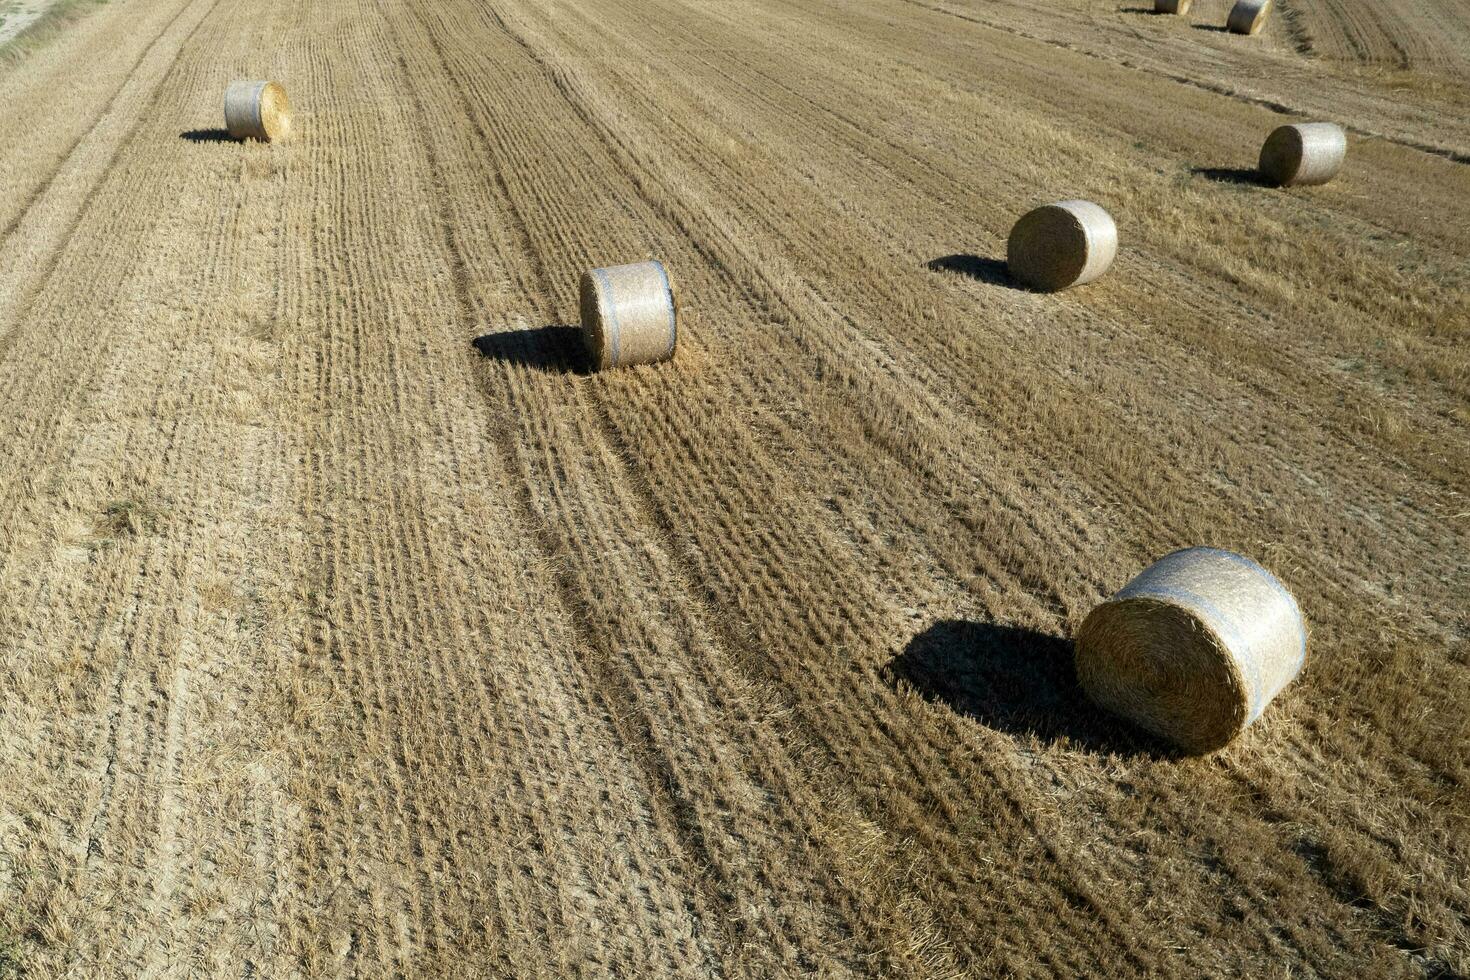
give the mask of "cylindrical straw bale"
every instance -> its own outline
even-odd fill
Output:
[[[269,141],[282,139],[289,134],[291,122],[291,108],[284,89],[279,83],[267,81],[236,81],[227,86],[224,105],[226,128],[232,138],[241,140],[250,139]]]
[[[1264,176],[1282,186],[1324,184],[1340,171],[1348,146],[1343,128],[1334,123],[1319,122],[1283,125],[1274,130],[1265,141],[1260,154],[1259,169]]]
[[[1055,291],[1090,282],[1103,274],[1110,266],[1116,255],[1118,242],[1116,225],[1108,212],[1094,202],[1070,200],[1044,206],[1027,213],[1013,227],[1007,242],[1007,264],[1012,276],[1033,288],[1044,291]]]
[[[1255,35],[1262,29],[1271,11],[1273,0],[1237,0],[1227,18],[1227,29],[1232,33],[1248,35]]]
[[[583,335],[593,365],[598,369],[656,362],[673,357],[677,343],[677,313],[673,287],[663,264],[657,260],[592,270],[583,275],[580,284],[580,301]]]
[[[1154,8],[1156,13],[1174,14],[1183,15],[1187,14],[1193,0],[1155,0],[1155,4]]]
[[[1076,665],[1079,684],[1096,703],[1193,753],[1205,753],[1223,746],[1258,718],[1268,703],[1297,675],[1306,658],[1307,629],[1295,599],[1272,574],[1248,558],[1215,548],[1191,548],[1171,553],[1150,566],[1087,616],[1077,637]]]

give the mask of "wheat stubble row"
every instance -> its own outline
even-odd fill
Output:
[[[855,616],[861,620],[872,620],[860,611],[862,600],[850,606],[835,597],[827,604],[842,603],[836,610],[825,613],[798,599],[792,600],[779,597],[784,588],[801,588],[783,569],[777,568],[767,572],[757,568],[748,568],[738,573],[749,581],[736,583],[732,592],[748,592],[756,588],[758,602],[775,604],[787,610],[785,627],[799,634],[817,632],[815,637],[837,643],[847,642],[851,626],[841,621],[844,617]],[[799,552],[790,558],[782,557],[781,563],[795,566],[804,574],[821,574],[821,564],[832,561],[836,549],[831,543],[823,544],[821,535],[794,526],[789,533],[796,538],[808,538],[812,543],[751,538],[758,530],[740,527],[740,522],[730,521],[725,526],[727,544],[707,541],[711,532],[703,532],[709,547],[702,549],[711,561],[722,561],[742,555],[752,555],[751,565],[761,562],[756,552],[768,555],[774,548],[778,554],[797,548]],[[722,451],[723,460],[701,461],[700,465],[728,467],[736,460],[744,460],[745,476],[730,476],[734,488],[744,496],[742,521],[760,523],[770,505],[758,499],[758,488],[786,485],[773,468],[767,473],[757,447],[752,446],[732,455]],[[678,421],[679,426],[697,425],[701,432],[719,433],[720,442],[740,438],[740,423],[725,424],[717,417],[708,422],[687,418]],[[771,654],[785,662],[785,670],[794,675],[802,666],[790,658],[790,650],[776,649]],[[956,904],[964,908],[966,900],[961,894],[950,894],[941,905],[945,914],[951,914]],[[636,412],[616,412],[618,425],[637,424],[637,415],[648,412],[647,406]],[[794,498],[780,501],[783,508],[815,513],[811,505]],[[659,486],[684,487],[689,482],[672,473],[669,478],[655,481]],[[841,750],[855,749],[862,736],[850,733],[842,737]],[[850,682],[844,679],[813,678],[828,686],[836,679],[839,692],[850,688]],[[890,756],[890,762],[880,767],[900,772],[904,764],[901,757]],[[668,521],[672,526],[684,528],[684,514],[677,514]],[[893,806],[913,806],[913,799],[906,797],[893,801]],[[811,670],[825,670],[814,657],[822,655],[814,652]],[[556,190],[564,197],[569,190],[564,182]],[[841,702],[855,695],[839,693],[834,697]],[[634,458],[644,458],[644,446],[639,446]],[[826,632],[835,629],[844,635],[833,636]],[[858,588],[855,578],[846,588]],[[788,532],[773,529],[772,536]],[[515,138],[505,138],[504,143],[516,142]],[[891,748],[878,747],[880,752],[889,752]],[[677,459],[670,458],[669,465],[677,465]],[[834,724],[846,724],[846,720],[834,720]],[[835,695],[822,695],[830,702]],[[818,616],[826,621],[810,622]],[[806,552],[811,556],[802,558],[800,552]],[[923,752],[922,746],[915,746],[915,751]]]
[[[744,185],[748,187],[761,185],[759,181],[751,181]],[[836,236],[832,236],[827,240],[843,240]],[[589,33],[580,36],[596,36]],[[941,334],[944,336],[951,336],[948,334]],[[891,226],[884,225],[885,229],[886,228]],[[1453,569],[1448,570],[1453,572]],[[604,27],[605,30],[605,24]]]
[[[151,117],[160,106],[176,117],[204,80],[179,54],[202,37],[214,4],[196,3],[172,10],[162,33],[82,139],[56,134],[68,146],[57,178],[46,181],[34,203],[74,229],[70,237],[39,251],[23,315],[10,324],[3,374],[7,416],[6,546],[3,560],[7,731],[4,755],[7,815],[18,815],[5,836],[6,936],[32,945],[22,965],[46,972],[159,970],[189,960],[209,962],[221,919],[250,913],[252,883],[200,880],[199,868],[230,863],[262,841],[254,825],[277,807],[268,757],[250,757],[265,735],[260,714],[237,715],[231,704],[260,699],[268,682],[247,654],[278,626],[248,637],[232,612],[238,596],[262,587],[270,566],[255,560],[247,541],[264,508],[281,504],[264,350],[243,330],[205,331],[206,313],[256,299],[233,279],[252,249],[259,262],[269,230],[226,204],[249,201],[235,161],[218,161],[201,183],[178,189],[166,211],[137,189],[164,186],[170,174],[148,142],[178,136]],[[80,200],[69,195],[100,155],[105,162]],[[77,35],[114,28],[101,13]],[[94,248],[114,237],[128,248]]]
[[[1450,519],[1464,480],[1465,374],[1453,351],[1466,241],[1452,222],[1411,237],[1420,210],[1463,207],[1463,167],[1384,143],[1356,184],[1239,218],[1257,241],[1318,229],[1325,241],[1286,264],[1230,260],[1243,189],[1174,175],[1193,162],[1168,82],[905,5],[756,4],[742,18],[703,4],[281,2],[228,11],[190,4],[94,138],[57,122],[26,152],[76,168],[92,143],[116,155],[81,196],[55,198],[76,232],[22,216],[0,246],[35,268],[0,364],[10,410],[0,430],[18,465],[1,475],[6,786],[0,805],[0,937],[34,973],[654,975],[1199,973],[1277,968],[1328,976],[1465,959],[1463,720],[1423,714],[1413,682],[1463,698],[1463,526]],[[1065,638],[1081,613],[1151,554],[1199,537],[1264,553],[1290,575],[1317,625],[1314,668],[1252,739],[1208,762],[1167,760],[1085,708],[1071,689]],[[1010,214],[1083,170],[1138,216],[1122,275],[1058,304],[923,265],[951,251],[993,254]],[[688,335],[674,364],[602,378],[572,372],[567,335],[580,270],[655,254],[670,262],[685,296]],[[250,72],[285,78],[303,112],[297,141],[270,147],[179,141],[179,131],[210,127],[225,79]],[[1194,90],[1190,103],[1249,127],[1269,112]],[[1401,166],[1424,176],[1400,209],[1375,192]],[[80,57],[108,10],[61,39]],[[1233,131],[1206,127],[1202,153],[1228,154]],[[132,0],[118,8],[164,25],[163,4]],[[1303,293],[1314,280],[1344,283],[1327,298]],[[44,204],[71,180],[24,191]]]
[[[1137,71],[1248,103],[1312,117],[1339,118],[1355,130],[1464,160],[1470,149],[1463,121],[1470,94],[1461,69],[1455,65],[1424,66],[1426,71],[1402,72],[1302,56],[1290,35],[1291,17],[1272,17],[1262,37],[1246,45],[1207,24],[1188,26],[1167,17],[1143,19],[1125,7],[1088,11],[1070,10],[1062,3],[1037,8],[1020,3],[978,4],[971,0],[904,0],[905,5],[938,13],[954,20],[1071,51]],[[1199,8],[1198,17],[1222,22],[1232,3],[1221,0]],[[1460,44],[1460,27],[1444,36],[1446,45]]]
[[[547,201],[547,206],[549,207],[551,206],[550,201]]]
[[[585,680],[485,654],[485,638],[537,627],[537,589],[506,586],[505,594],[528,594],[529,627],[494,600],[453,610],[470,621],[440,617],[437,596],[478,591],[436,569],[451,549],[411,493],[363,467],[406,444],[431,446],[442,467],[412,466],[415,481],[440,477],[492,529],[504,491],[448,440],[382,430],[376,400],[393,378],[394,348],[358,349],[361,322],[400,320],[388,297],[368,292],[345,310],[328,291],[365,281],[393,254],[362,243],[391,242],[374,223],[363,240],[342,233],[355,216],[371,213],[353,176],[386,174],[403,159],[366,159],[336,181],[333,154],[305,197],[284,194],[306,160],[259,148],[245,159],[217,147],[190,153],[200,191],[180,196],[167,221],[115,230],[155,262],[150,277],[85,267],[74,274],[128,284],[126,297],[100,296],[111,330],[100,336],[80,310],[69,333],[44,320],[24,338],[52,356],[16,346],[10,366],[77,364],[88,354],[113,365],[95,387],[137,401],[120,426],[102,405],[46,433],[51,445],[86,447],[91,417],[115,445],[99,459],[57,464],[59,488],[33,527],[71,516],[85,536],[106,499],[63,504],[95,469],[100,492],[144,503],[157,515],[119,544],[90,542],[11,580],[34,590],[13,605],[15,643],[38,657],[72,655],[82,679],[46,703],[51,671],[15,657],[13,678],[37,690],[36,723],[7,743],[8,786],[37,771],[58,777],[13,806],[37,824],[17,833],[6,871],[23,901],[6,927],[28,942],[26,963],[40,971],[252,968],[272,975],[302,967],[425,963],[446,932],[462,955],[477,952],[471,936],[514,946],[513,928],[487,929],[483,911],[422,886],[414,869],[442,846],[465,893],[498,891],[496,904],[538,955],[505,965],[508,974],[550,967],[542,936],[581,933],[557,916],[606,923],[660,875],[658,843],[637,846],[640,787],[565,782],[578,767],[618,780],[626,766],[596,712],[574,702]],[[174,394],[211,390],[206,377],[179,373],[179,338],[246,329],[270,344],[256,353],[281,393],[273,445],[232,437],[216,416],[209,431],[230,450],[221,454],[187,441],[189,409]],[[171,160],[152,151],[213,102],[225,54],[295,25],[287,4],[251,26],[214,18],[166,81],[165,109],[134,143],[88,215],[174,177]],[[352,19],[345,10],[325,36],[288,53],[282,70],[326,82],[346,73],[369,92],[376,72],[359,59],[387,55],[376,18]],[[505,868],[478,871],[457,842],[499,820],[506,820],[501,861],[541,836],[566,881],[540,885]],[[460,807],[415,806],[407,753],[430,749],[454,753],[451,781],[465,786],[464,760],[482,768]],[[359,600],[356,587],[333,588],[335,574],[394,576],[427,547],[438,549],[422,599]],[[641,954],[690,932],[675,888],[662,889],[667,915],[634,914],[622,940]],[[587,814],[608,794],[633,823],[569,856],[559,813]],[[192,622],[160,622],[205,585],[242,628],[229,643]],[[222,752],[251,779],[225,799],[225,826],[211,834],[180,825],[180,807],[194,823],[207,822]],[[228,512],[271,508],[245,524],[257,552],[231,563],[204,548],[202,537],[227,541]],[[461,572],[519,574],[520,557],[486,555],[487,539],[456,537]],[[324,99],[317,120],[325,141],[359,142],[372,124]],[[188,704],[207,703],[254,735],[232,732],[215,744],[205,723],[178,732]],[[90,632],[127,629],[127,636],[75,641],[49,622],[85,611]],[[424,662],[379,656],[405,629],[434,656]],[[62,278],[73,266],[64,260],[43,293],[93,297]],[[570,648],[553,620],[525,650]],[[214,922],[171,924],[217,891],[233,900],[196,913]],[[234,382],[244,359],[220,350],[208,365]],[[176,872],[163,859],[178,856],[180,834],[197,850]],[[434,769],[416,763],[411,779],[434,794]],[[485,810],[507,797],[526,800],[525,813]],[[501,687],[514,693],[499,718],[486,718]],[[193,649],[231,662],[215,670],[184,654]],[[254,213],[260,227],[220,227],[219,222]],[[567,906],[545,895],[565,888],[586,896]],[[396,744],[399,772],[384,767],[385,738]],[[182,296],[194,316],[161,317]],[[181,743],[198,756],[193,772],[178,758]],[[396,737],[409,728],[429,741],[418,747]],[[535,745],[535,758],[515,759],[515,744]],[[278,474],[266,480],[249,469],[264,462]],[[425,718],[424,701],[455,717]],[[338,512],[366,520],[336,529]],[[164,939],[172,927],[185,933],[177,949]],[[192,810],[172,797],[192,786]],[[38,557],[12,551],[16,570]],[[167,432],[152,433],[152,418],[171,420]],[[194,886],[171,895],[176,874]],[[366,104],[392,104],[384,90]],[[379,524],[377,504],[396,518]],[[116,317],[125,299],[135,316]]]

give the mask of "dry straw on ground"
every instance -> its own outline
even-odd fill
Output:
[[[1464,605],[1470,526],[1452,494],[1470,482],[1470,348],[1455,331],[1469,305],[1470,168],[1386,138],[1352,143],[1353,169],[1328,187],[1267,195],[1188,171],[1236,165],[1281,122],[1351,119],[1355,128],[1470,154],[1470,121],[1452,84],[1359,66],[1343,38],[1369,37],[1368,60],[1470,43],[1461,0],[1298,4],[1322,57],[1145,17],[1099,17],[1092,2],[985,5],[985,25],[903,1],[712,3],[524,2],[490,17],[484,0],[229,3],[86,0],[87,13],[16,61],[0,50],[0,269],[0,975],[158,977],[250,961],[256,975],[775,976],[1470,976],[1465,867],[1470,866]],[[1218,542],[1261,540],[1311,620],[1314,672],[1217,760],[1163,763],[1075,706],[1068,622],[1180,541],[1207,527]],[[681,290],[679,361],[569,380],[565,346],[581,275],[593,266],[653,258],[699,272],[698,320]],[[1084,193],[1116,214],[1140,260],[1075,297],[997,290],[1004,240],[943,276],[916,265],[1002,232],[1032,206]],[[269,75],[310,106],[285,144],[225,147],[173,136],[216,117],[228,81]],[[1271,115],[1295,95],[1333,106],[1312,117]],[[510,336],[473,354],[464,341],[485,331]]]
[[[1097,703],[1191,752],[1202,753],[1221,748],[1258,717],[1270,701],[1296,676],[1305,660],[1308,633],[1295,599],[1273,575],[1251,560],[1230,552],[1211,548],[1191,548],[1172,553],[1151,565],[1087,617],[1077,637],[1076,665],[1079,682]]]
[[[580,304],[583,334],[592,363],[599,369],[656,362],[673,357],[677,343],[677,313],[672,284],[662,263],[656,260],[592,270],[583,275],[580,285]]]
[[[1273,0],[1238,0],[1228,16],[1227,28],[1231,33],[1253,35],[1259,33],[1271,11]]]
[[[1117,248],[1117,228],[1109,213],[1094,202],[1071,200],[1044,206],[1028,213],[1015,224],[1008,239],[1007,262],[1012,276],[1037,290],[1055,291],[1090,282],[1103,274],[1115,259]]]
[[[1156,13],[1160,13],[1184,15],[1188,13],[1193,0],[1155,0],[1155,4],[1154,9]]]
[[[227,86],[224,105],[226,129],[234,139],[281,140],[289,134],[291,122],[291,108],[284,89],[279,83],[268,81],[236,81]]]
[[[1345,158],[1347,147],[1346,136],[1343,128],[1334,123],[1319,122],[1283,125],[1274,130],[1267,138],[1260,153],[1259,170],[1267,178],[1282,186],[1323,184],[1332,179],[1340,170]]]

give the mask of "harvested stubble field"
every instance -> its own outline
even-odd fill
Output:
[[[1186,20],[1093,0],[444,0],[110,0],[0,68],[0,977],[337,975],[1443,976],[1470,971],[1470,94],[1465,4],[1283,0],[1260,38],[1224,35],[1225,0],[1200,0]],[[1088,610],[1153,558],[1184,544],[1215,544],[1258,557],[1293,587],[1314,630],[1308,669],[1239,742],[1209,758],[1178,758],[1089,708],[1074,686],[1070,639]],[[682,348],[671,364],[590,375],[575,360],[576,281],[588,267],[661,257],[681,285]],[[1001,266],[1009,224],[1032,206],[1073,196],[1098,201],[1117,217],[1123,247],[1103,280],[1055,297],[1014,289]],[[1322,188],[1280,192],[1254,185],[1250,169],[1267,131],[1301,117],[1341,121],[1351,141],[1345,173]],[[234,78],[279,78],[298,109],[292,141],[238,146],[219,136],[221,93]]]

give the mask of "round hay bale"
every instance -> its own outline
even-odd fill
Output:
[[[673,357],[677,343],[677,313],[673,286],[663,264],[657,260],[592,270],[583,275],[580,284],[580,302],[583,336],[593,364],[599,369],[657,362]]]
[[[1259,168],[1262,175],[1281,186],[1325,184],[1338,173],[1345,159],[1347,144],[1345,132],[1338,124],[1319,122],[1283,125],[1274,130],[1267,138],[1260,153]]]
[[[1155,0],[1154,11],[1158,13],[1184,15],[1188,13],[1192,0]]]
[[[1232,33],[1247,35],[1256,35],[1262,29],[1271,11],[1273,0],[1238,0],[1232,8],[1227,20],[1227,29]]]
[[[1080,685],[1096,703],[1192,753],[1205,753],[1224,746],[1252,722],[1301,669],[1306,657],[1307,629],[1295,599],[1272,574],[1248,558],[1215,548],[1188,548],[1160,558],[1087,616],[1076,639],[1076,669]]]
[[[224,105],[226,128],[232,138],[239,140],[251,139],[270,141],[282,139],[289,134],[291,122],[291,108],[284,89],[279,83],[267,81],[236,81],[227,86]]]
[[[1103,274],[1112,264],[1117,252],[1117,228],[1111,216],[1097,204],[1079,199],[1042,206],[1024,215],[1013,227],[1007,242],[1007,265],[1012,276],[1033,288],[1044,291],[1055,291],[1090,282]]]

